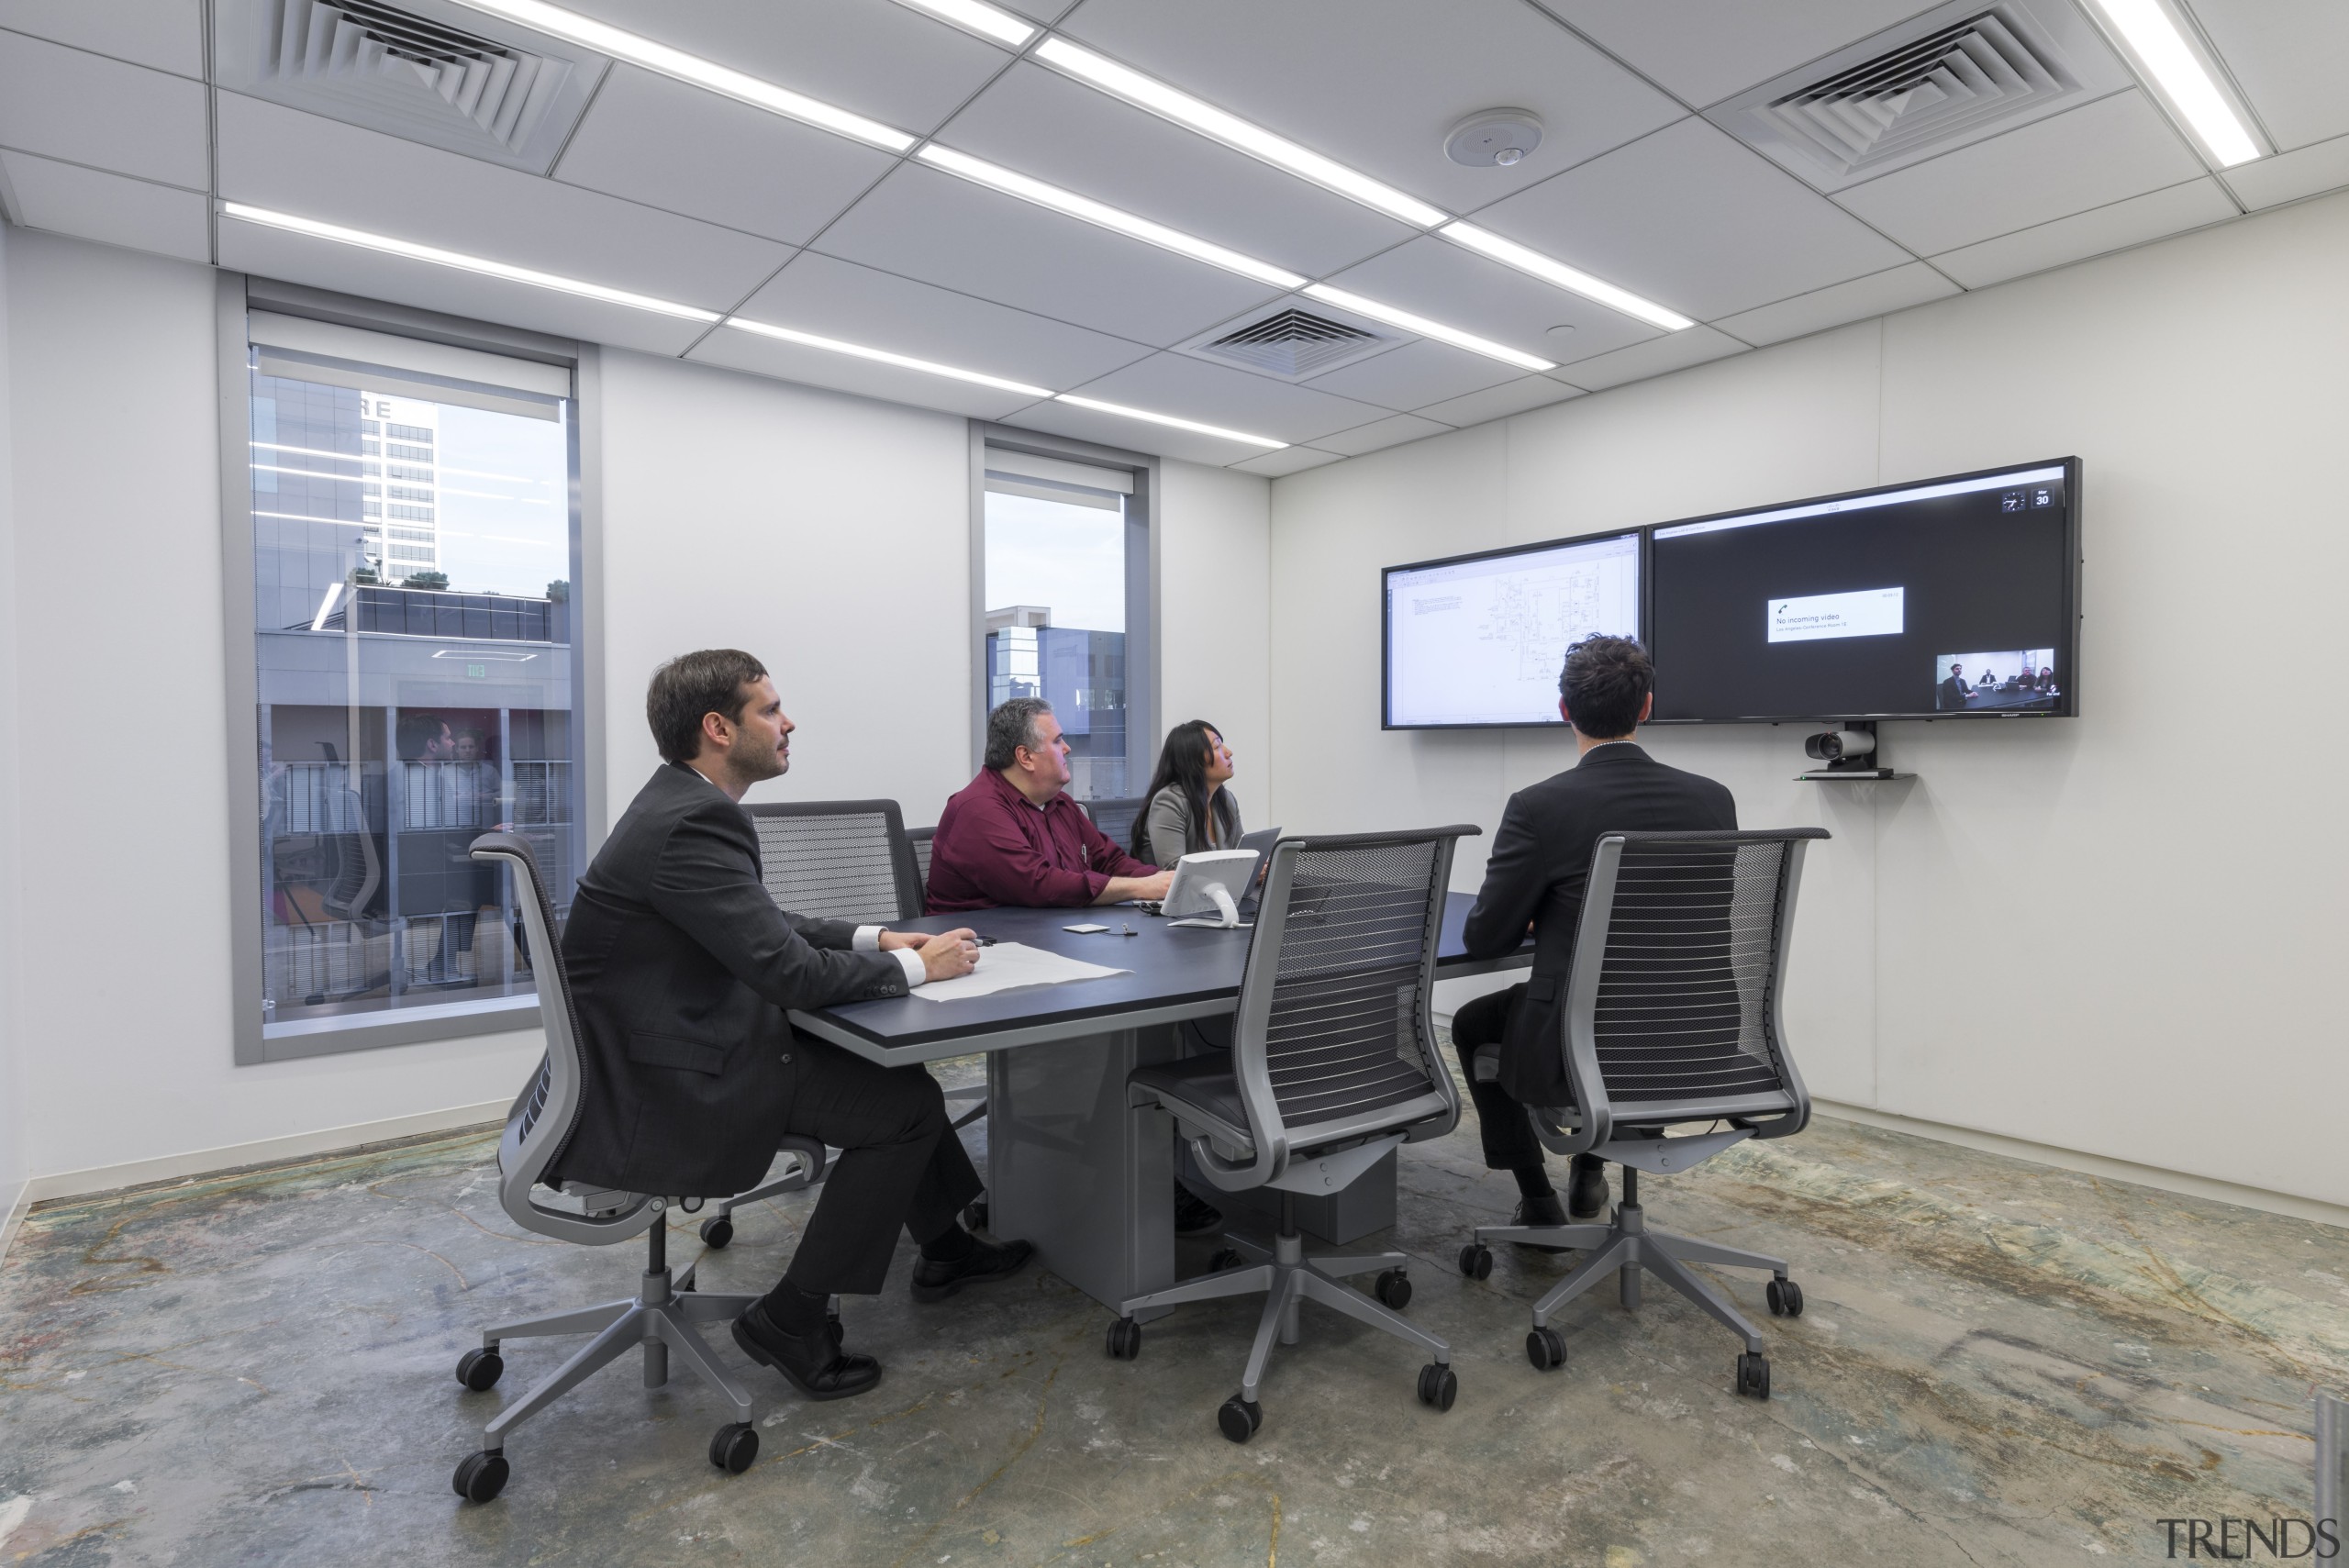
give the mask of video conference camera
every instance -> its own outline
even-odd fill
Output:
[[[1836,730],[1811,735],[1805,741],[1806,755],[1815,760],[1830,762],[1854,762],[1872,756],[1876,750],[1877,739],[1874,732],[1859,730]]]

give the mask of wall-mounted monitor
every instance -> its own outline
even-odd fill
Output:
[[[1650,647],[1656,669],[1656,722],[2044,717],[2076,716],[2080,464],[2076,457],[1660,526],[1652,528]]]
[[[1561,726],[1557,681],[1567,646],[1591,633],[1639,638],[1641,632],[1642,536],[1635,531],[1527,546],[1385,569],[1383,725],[1386,728]]]

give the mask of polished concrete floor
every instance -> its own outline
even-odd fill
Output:
[[[1744,1147],[1644,1191],[1650,1224],[1789,1256],[1809,1299],[1800,1320],[1767,1318],[1756,1277],[1730,1286],[1769,1339],[1775,1389],[1766,1405],[1731,1395],[1732,1338],[1653,1283],[1636,1316],[1602,1289],[1564,1314],[1571,1361],[1544,1375],[1522,1353],[1527,1304],[1573,1260],[1505,1250],[1488,1281],[1463,1281],[1452,1262],[1470,1226],[1504,1218],[1514,1188],[1480,1168],[1473,1129],[1404,1151],[1397,1245],[1419,1260],[1409,1315],[1452,1340],[1461,1392],[1448,1415],[1415,1402],[1416,1351],[1308,1306],[1302,1345],[1277,1352],[1264,1390],[1264,1429],[1243,1448],[1217,1434],[1214,1407],[1234,1389],[1257,1305],[1193,1307],[1150,1329],[1138,1362],[1103,1356],[1108,1313],[1043,1273],[926,1307],[906,1295],[907,1249],[884,1296],[847,1304],[849,1334],[889,1369],[868,1397],[807,1406],[718,1339],[762,1395],[760,1461],[739,1478],[714,1471],[703,1452],[723,1408],[684,1375],[651,1393],[624,1362],[514,1439],[512,1483],[493,1505],[462,1505],[448,1480],[487,1413],[553,1365],[573,1340],[514,1343],[497,1391],[466,1395],[451,1368],[482,1323],[628,1294],[640,1253],[573,1248],[519,1234],[496,1208],[487,1137],[451,1137],[39,1209],[0,1268],[0,1564],[384,1563],[1244,1564],[2060,1563],[2163,1558],[2165,1518],[2306,1516],[2311,1505],[2310,1391],[2349,1384],[2349,1232],[1821,1119],[1798,1140]],[[809,1200],[797,1195],[744,1214],[735,1245],[702,1265],[707,1288],[762,1289],[777,1273]],[[676,1260],[698,1251],[680,1216]]]

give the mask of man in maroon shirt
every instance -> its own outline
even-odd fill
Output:
[[[1066,759],[1070,749],[1047,701],[1016,697],[998,706],[989,716],[985,766],[971,784],[949,800],[934,833],[926,908],[932,915],[993,907],[1075,907],[1165,896],[1173,873],[1134,860],[1103,835],[1082,808],[1063,793],[1071,776]]]

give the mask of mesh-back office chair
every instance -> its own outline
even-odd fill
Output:
[[[779,907],[802,915],[885,925],[921,915],[922,893],[896,802],[885,800],[797,803],[763,803],[746,806],[759,837],[763,886]],[[803,1189],[823,1180],[827,1165],[786,1142],[787,1167],[782,1176],[722,1200],[698,1230],[706,1245],[722,1249],[732,1240],[735,1209],[783,1193]],[[953,1124],[959,1128],[985,1113],[984,1087],[948,1091],[949,1099],[978,1097],[980,1103]]]
[[[1135,820],[1148,805],[1146,797],[1126,797],[1079,802],[1099,830],[1123,851],[1130,849],[1130,836]]]
[[[583,1333],[596,1336],[553,1373],[486,1423],[484,1449],[462,1461],[453,1476],[454,1490],[471,1502],[485,1502],[500,1494],[510,1472],[502,1450],[507,1433],[548,1407],[606,1365],[640,1346],[646,1388],[665,1385],[672,1351],[733,1403],[734,1418],[719,1428],[707,1450],[712,1462],[733,1474],[748,1469],[758,1451],[751,1397],[718,1362],[695,1325],[731,1320],[757,1296],[700,1293],[694,1288],[692,1267],[674,1280],[665,1256],[667,1199],[701,1195],[657,1195],[602,1190],[566,1181],[561,1188],[579,1207],[549,1207],[535,1190],[580,1115],[583,1089],[576,1011],[554,926],[551,902],[529,842],[514,833],[492,832],[473,840],[473,858],[509,864],[534,953],[547,1054],[510,1111],[497,1153],[499,1203],[523,1229],[562,1241],[603,1247],[647,1235],[648,1255],[637,1296],[493,1327],[456,1364],[457,1380],[474,1393],[492,1388],[503,1373],[502,1344],[506,1340]]]
[[[934,841],[935,827],[909,829],[906,836],[909,853],[912,859],[918,908],[926,907],[926,896]]]
[[[350,1000],[385,987],[392,979],[392,962],[386,943],[384,968],[375,971],[370,957],[369,940],[387,936],[390,929],[375,901],[383,882],[383,868],[375,838],[369,830],[363,803],[358,792],[346,787],[325,790],[320,802],[323,822],[315,840],[323,866],[318,895],[321,910],[333,921],[349,922],[362,935],[357,948],[362,978],[340,992],[324,988],[303,998],[310,1006]]]
[[[1746,1340],[1733,1383],[1738,1394],[1767,1399],[1770,1372],[1759,1333],[1728,1299],[1686,1264],[1769,1269],[1766,1300],[1773,1315],[1800,1316],[1804,1301],[1783,1260],[1645,1229],[1638,1191],[1638,1173],[1680,1172],[1749,1137],[1779,1138],[1802,1130],[1811,1102],[1786,1046],[1780,1003],[1803,852],[1809,841],[1831,836],[1822,828],[1763,831],[1613,832],[1600,839],[1589,875],[1563,1016],[1562,1043],[1575,1106],[1528,1110],[1540,1141],[1561,1156],[1590,1152],[1623,1165],[1622,1199],[1610,1224],[1480,1227],[1460,1257],[1463,1273],[1482,1279],[1492,1267],[1488,1241],[1506,1240],[1589,1251],[1584,1260],[1534,1305],[1526,1353],[1541,1371],[1564,1364],[1566,1346],[1549,1320],[1562,1306],[1619,1270],[1622,1305],[1637,1307],[1642,1270],[1652,1273]],[[1673,1124],[1724,1121],[1727,1129],[1668,1138]],[[1479,1079],[1497,1075],[1498,1047],[1475,1053]]]
[[[1457,1390],[1446,1343],[1399,1316],[1410,1295],[1404,1253],[1305,1258],[1294,1218],[1294,1194],[1341,1191],[1404,1141],[1442,1136],[1458,1122],[1454,1082],[1437,1058],[1430,1005],[1442,908],[1456,838],[1480,829],[1465,825],[1416,832],[1279,841],[1275,848],[1238,998],[1232,1050],[1138,1068],[1129,1078],[1129,1103],[1170,1114],[1207,1181],[1226,1192],[1269,1186],[1281,1193],[1279,1230],[1271,1251],[1237,1240],[1211,1273],[1126,1301],[1108,1335],[1108,1353],[1122,1360],[1140,1354],[1139,1310],[1264,1291],[1267,1297],[1239,1393],[1219,1409],[1219,1427],[1231,1441],[1246,1442],[1263,1420],[1257,1392],[1274,1341],[1297,1342],[1299,1304],[1308,1298],[1428,1349],[1435,1359],[1419,1373],[1419,1399],[1448,1411]],[[1341,1282],[1347,1276],[1377,1270],[1376,1302]]]

